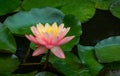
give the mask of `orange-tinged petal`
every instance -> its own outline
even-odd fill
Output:
[[[42,54],[46,52],[48,49],[43,46],[38,47],[33,53],[32,56],[37,56]]]
[[[59,58],[60,58],[64,59],[65,57],[64,53],[60,47],[56,46],[56,47],[51,48],[51,52],[56,56]]]
[[[60,41],[59,41],[57,45],[61,45],[66,43],[73,39],[75,37],[73,36],[68,36],[70,37],[66,37]]]

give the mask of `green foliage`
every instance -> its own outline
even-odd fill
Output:
[[[65,27],[70,27],[70,30],[67,35],[69,36],[73,36],[74,34],[75,38],[74,39],[67,43],[62,46],[62,49],[65,50],[69,50],[69,52],[72,48],[70,47],[72,47],[77,44],[78,44],[80,35],[82,34],[81,24],[79,20],[79,18],[78,20],[75,16],[71,15],[66,15],[63,20],[63,21],[65,25]]]
[[[4,55],[0,54],[0,68],[1,68],[0,72],[0,76],[11,76],[13,71],[15,70],[18,65],[18,63],[19,63],[17,58],[14,57],[14,55],[8,55],[6,56],[3,54]]]
[[[31,10],[28,12],[19,12],[15,14],[14,15],[7,18],[4,23],[10,30],[12,33],[20,35],[30,34],[31,33],[30,31],[30,27],[39,23],[43,23],[42,24],[46,23],[50,23],[50,24],[54,22],[61,23],[62,23],[62,20],[64,16],[64,14],[60,11],[54,8],[53,8],[45,7],[47,8],[39,9],[35,8]]]
[[[111,4],[110,9],[110,10],[114,16],[118,17],[119,19],[120,17],[120,0],[119,0],[115,1],[115,2]]]
[[[14,11],[18,8],[20,4],[20,0],[0,0],[0,16],[3,15],[8,14],[6,13],[10,13]]]
[[[92,2],[89,0],[24,0],[22,7],[25,9],[23,10],[30,10],[32,8],[37,8],[35,7],[40,8],[42,8],[47,6],[51,7],[55,7],[60,8],[61,11],[67,15],[70,14],[74,15],[79,18],[81,22],[83,22],[87,21],[91,18],[92,18],[95,12],[95,8],[93,2]]]
[[[67,36],[72,36],[74,34],[75,38],[66,44],[61,46],[63,51],[65,52],[66,58],[67,59],[59,59],[52,55],[50,55],[50,59],[49,61],[52,66],[58,71],[66,76],[99,76],[102,70],[103,72],[105,68],[110,69],[116,69],[117,67],[118,71],[120,68],[119,61],[120,63],[120,55],[119,57],[120,51],[119,52],[120,46],[120,36],[113,36],[106,39],[104,39],[99,42],[95,41],[98,43],[94,46],[83,46],[79,43],[81,35],[87,32],[87,29],[81,29],[85,27],[84,23],[92,23],[88,21],[92,18],[93,18],[96,12],[96,8],[98,11],[98,9],[106,11],[107,10],[112,13],[115,17],[120,18],[120,0],[0,0],[0,68],[1,68],[0,72],[0,76],[57,76],[57,75],[48,70],[44,70],[41,66],[39,71],[35,71],[30,73],[22,74],[12,74],[12,73],[17,67],[19,62],[17,58],[11,57],[11,55],[7,55],[13,53],[19,54],[19,49],[22,49],[22,51],[26,51],[26,49],[20,48],[18,48],[17,38],[15,37],[20,36],[24,37],[25,34],[32,34],[31,30],[30,29],[31,26],[34,26],[39,23],[45,24],[46,23],[52,24],[55,22],[57,22],[59,26],[59,24],[64,23],[66,27],[70,27],[70,30]],[[26,60],[27,59],[29,65],[34,64],[34,65],[38,63],[34,63],[31,58],[31,51],[29,56],[29,53],[24,54],[20,52],[20,55],[17,56]],[[119,75],[119,71],[111,72],[103,75],[115,76]],[[35,49],[35,44],[30,44],[31,49]],[[43,61],[39,63],[42,66],[44,66]],[[92,36],[90,32],[86,35],[90,34],[92,39],[93,34]],[[41,55],[39,59],[44,59]],[[116,30],[119,30],[119,27],[117,27]],[[103,30],[107,28],[103,27]],[[71,51],[75,53],[75,54],[71,53]],[[110,32],[110,34],[114,34],[112,33]],[[87,36],[85,36],[86,38],[87,40]],[[115,23],[110,22],[113,24]],[[24,57],[23,55],[25,55],[25,58]],[[91,27],[93,26],[88,26]],[[17,53],[16,51],[17,48]],[[104,63],[106,64],[101,64]]]
[[[85,68],[83,68],[78,58],[73,54],[69,52],[66,52],[65,55],[66,55],[66,59],[59,59],[52,55],[50,57],[50,61],[53,65],[55,68],[56,68],[62,73],[66,76],[92,76],[89,74],[89,70]]]
[[[95,3],[95,7],[99,9],[106,10],[108,10],[111,4],[115,1],[117,0],[90,0],[93,1]]]
[[[0,52],[9,53],[15,53],[16,51],[16,44],[12,34],[11,33],[6,26],[4,26],[1,22],[0,25],[0,50],[1,48]]]
[[[120,48],[120,36],[116,36],[114,37],[110,37],[101,41],[100,42],[96,44],[95,49],[95,53],[97,57],[99,62],[103,63],[107,63],[116,61],[120,61],[120,54],[119,56],[120,52],[119,50]]]
[[[63,0],[24,0],[22,6],[24,10],[29,10],[33,8],[42,8],[47,6],[48,8],[48,6],[51,7],[56,7],[60,6],[66,2],[66,0],[65,1]]]
[[[61,11],[66,14],[70,14],[74,15],[79,18],[79,19],[82,23],[86,21],[87,21],[94,16],[95,10],[94,4],[89,0],[71,0],[70,3],[67,4],[62,7],[61,6]]]
[[[83,64],[85,64],[90,71],[92,75],[92,76],[96,76],[98,73],[99,75],[99,73],[103,67],[103,66],[96,61],[94,54],[94,48],[90,46],[84,46],[78,45],[78,53],[81,60]]]

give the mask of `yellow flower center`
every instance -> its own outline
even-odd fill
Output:
[[[50,26],[44,31],[47,32],[49,34],[53,34],[55,36],[59,35],[58,34],[58,27],[54,27]]]
[[[59,32],[58,28],[59,28],[55,22],[53,25],[49,25],[47,22],[47,25],[46,23],[44,27],[42,24],[38,24],[37,27],[37,29],[40,31],[38,32],[44,33],[48,33],[50,35],[54,36],[58,36]]]

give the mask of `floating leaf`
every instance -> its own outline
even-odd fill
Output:
[[[0,0],[0,16],[3,15],[4,15],[13,11],[18,8],[18,7],[20,4],[20,0]]]
[[[0,68],[1,68],[0,72],[0,76],[11,76],[12,72],[14,71],[18,64],[19,63],[17,58],[13,55],[12,56],[8,55],[6,56],[2,54],[0,54]]]
[[[94,16],[95,12],[95,8],[93,2],[92,2],[89,0],[73,0],[75,1],[71,0],[70,3],[69,3],[65,5],[61,8],[61,11],[66,14],[70,14],[74,15],[79,18],[81,22],[83,22],[87,21]]]
[[[71,15],[66,15],[63,20],[63,21],[65,25],[65,27],[70,27],[70,30],[67,35],[70,36],[74,35],[76,37],[74,39],[67,43],[62,46],[62,49],[65,50],[71,50],[73,46],[76,46],[74,45],[78,44],[80,37],[81,33],[82,35],[81,23],[80,22],[75,16]]]
[[[108,10],[111,4],[115,1],[117,0],[90,0],[93,1],[95,3],[95,7],[99,9]]]
[[[93,2],[92,2],[89,0],[73,0],[75,1],[71,0],[24,0],[22,7],[25,9],[23,10],[30,10],[32,8],[41,8],[49,6],[50,7],[56,7],[61,9],[59,10],[61,10],[66,14],[71,14],[76,16],[81,20],[79,21],[84,22],[93,17],[93,16],[95,12],[95,8]]]
[[[16,34],[21,35],[30,34],[30,27],[39,23],[44,23],[42,24],[46,23],[50,23],[57,22],[58,24],[63,22],[62,21],[62,20],[64,16],[64,14],[60,11],[54,8],[51,8],[47,7],[45,8],[39,9],[35,8],[28,12],[20,12],[14,15],[7,18],[4,23],[10,30],[11,32]]]
[[[23,4],[22,6],[24,10],[30,10],[32,8],[39,8],[48,7],[46,6],[51,7],[56,7],[60,6],[66,2],[66,0],[24,0],[23,3]]]
[[[94,48],[90,46],[84,46],[78,45],[78,53],[81,60],[83,64],[85,64],[92,74],[92,76],[96,76],[100,71],[103,67],[103,66],[96,61],[94,54]]]
[[[15,53],[16,49],[16,44],[14,39],[11,33],[8,29],[7,27],[0,23],[0,50],[1,48],[0,52],[4,52],[7,53],[5,52],[10,53]]]
[[[112,5],[111,3],[110,10],[114,16],[118,17],[119,19],[120,17],[120,0],[115,1]]]
[[[50,57],[50,61],[56,69],[57,69],[66,76],[92,76],[88,73],[90,72],[86,69],[81,67],[82,65],[80,63],[79,59],[73,54],[69,52],[67,52],[65,53],[66,57],[65,59],[59,59],[52,55]]]
[[[96,44],[95,49],[95,53],[99,61],[99,62],[103,63],[107,63],[116,61],[120,61],[120,49],[119,51],[120,47],[120,36],[113,36],[115,37],[110,37],[101,41],[100,42]]]

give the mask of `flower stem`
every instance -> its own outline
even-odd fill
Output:
[[[48,66],[48,62],[50,53],[50,51],[49,49],[46,57],[46,58],[43,69],[46,70],[47,66]]]

